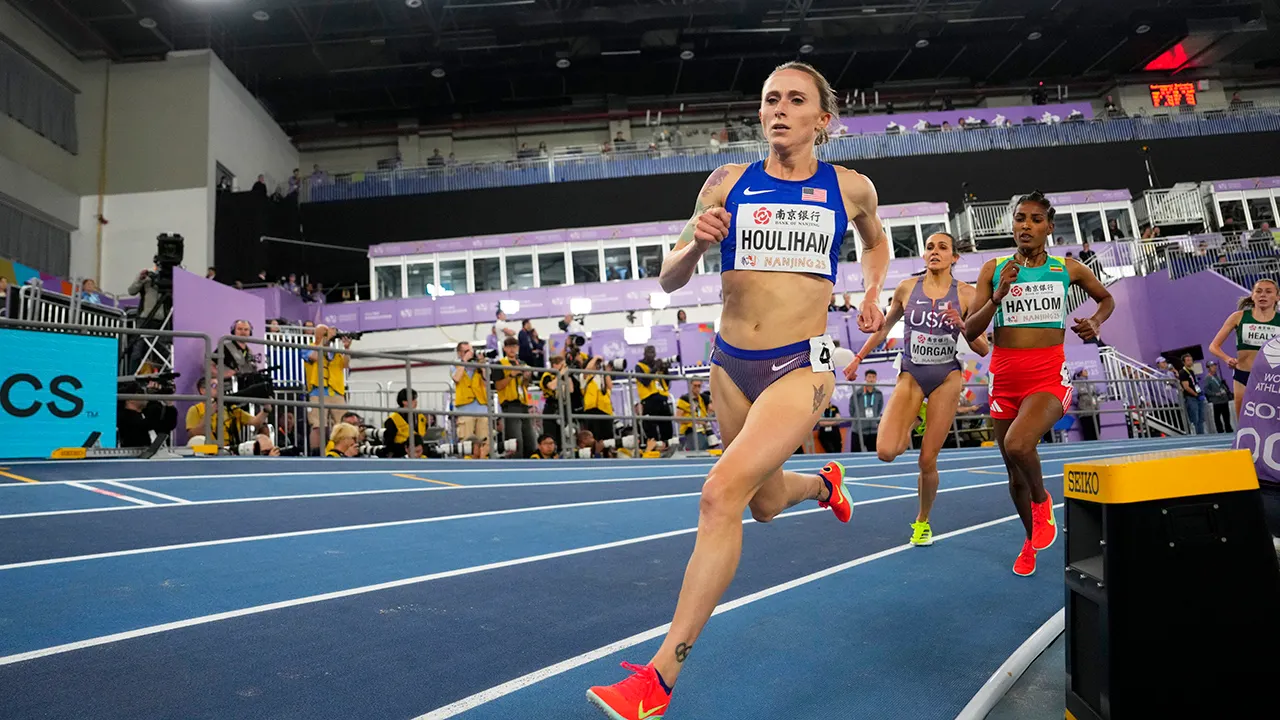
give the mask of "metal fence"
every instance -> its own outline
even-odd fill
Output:
[[[511,158],[458,164],[359,172],[343,175],[304,178],[301,201],[318,202],[584,180],[595,180],[644,175],[708,172],[728,162],[750,163],[765,156],[767,143],[748,142],[727,144],[714,149],[709,146],[688,146],[620,153],[570,153],[561,148],[545,157]],[[1280,130],[1280,108],[1255,107],[1232,110],[1100,119],[1057,123],[974,128],[947,132],[906,132],[837,137],[820,149],[819,156],[830,163],[865,159],[1135,141]]]

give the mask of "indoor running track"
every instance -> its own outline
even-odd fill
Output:
[[[583,696],[588,685],[621,680],[620,660],[647,662],[669,621],[694,538],[699,489],[710,460],[491,462],[269,459],[0,463],[0,718],[520,718],[558,720],[599,717]],[[1017,579],[1009,569],[1022,542],[999,456],[993,448],[943,451],[942,488],[934,511],[935,546],[915,549],[905,544],[916,508],[914,454],[887,465],[868,455],[844,456],[857,506],[849,526],[808,502],[765,525],[745,519],[744,553],[737,577],[697,645],[667,720],[737,718],[954,718],[998,666],[1063,604],[1062,541],[1042,554],[1037,576]],[[1225,447],[1230,436],[1042,446],[1046,484],[1059,502],[1064,462],[1177,447]],[[830,456],[796,456],[787,467],[812,470]]]

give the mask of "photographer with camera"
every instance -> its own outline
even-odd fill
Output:
[[[128,288],[128,295],[139,296],[140,300],[137,308],[136,327],[142,330],[163,330],[167,311],[163,306],[164,294],[159,282],[159,265],[140,270],[135,280]],[[147,335],[133,335],[129,337],[128,362],[125,372],[129,374],[140,374],[142,364],[146,358],[149,348]],[[158,350],[168,344],[167,339],[160,338],[155,343]]]
[[[355,426],[348,423],[337,423],[333,429],[329,445],[325,453],[325,457],[336,458],[348,458],[357,456],[359,448],[359,429]]]
[[[236,404],[224,409],[216,400],[212,403],[213,417],[207,417],[205,402],[198,403],[189,408],[185,420],[185,427],[189,436],[188,445],[217,443],[217,432],[214,417],[222,423],[224,446],[234,454],[243,455],[265,455],[278,456],[280,452],[266,432],[269,408],[265,407],[254,417]],[[209,395],[211,391],[203,377],[197,379],[197,392],[201,395]],[[244,428],[254,428],[257,432],[255,440],[240,442]]]
[[[121,448],[149,447],[153,441],[153,435],[171,434],[177,425],[177,410],[170,401],[124,400],[118,405],[117,420],[117,446]],[[150,380],[145,386],[139,381],[133,381],[123,386],[121,390],[122,394],[161,393],[161,384]]]
[[[678,400],[676,408],[676,416],[688,418],[709,418],[708,405],[702,394],[702,381],[698,379],[689,380],[689,393]],[[707,435],[709,427],[706,423],[690,422],[683,422],[679,427],[681,447],[687,451],[703,450],[708,448]]]
[[[596,442],[601,443],[614,438],[614,422],[612,418],[614,412],[612,400],[613,379],[610,375],[597,374],[585,374],[583,378],[583,414],[602,416],[597,420],[583,420],[582,428],[590,430]],[[603,369],[604,359],[599,356],[591,358],[586,367],[587,372],[599,373]]]
[[[412,458],[423,458],[429,422],[426,415],[416,412],[418,393],[405,388],[397,393],[397,404],[401,409],[389,415],[384,425],[383,434],[386,449],[384,457],[395,458],[409,458],[408,444],[411,432],[414,440],[414,451]]]
[[[657,418],[672,417],[668,380],[664,378],[636,378],[636,386],[644,415]],[[670,371],[666,360],[661,360],[656,357],[656,347],[649,345],[644,348],[643,359],[635,365],[636,373],[664,375]],[[669,445],[673,434],[672,423],[668,420],[646,420],[641,425],[647,438],[658,440]]]
[[[261,353],[255,354],[244,341],[237,340],[223,347],[223,364],[227,378],[237,375],[252,375],[259,372],[263,364]],[[253,330],[251,323],[246,320],[238,320],[232,325],[231,332],[237,337],[251,337]]]
[[[324,325],[314,327],[312,349],[302,350],[305,380],[308,397],[313,399],[314,407],[308,409],[307,414],[311,434],[310,439],[312,449],[321,448],[321,422],[318,398],[323,395],[325,399],[326,425],[335,425],[340,422],[343,411],[334,406],[345,403],[346,387],[346,371],[349,361],[349,356],[336,352],[323,350],[338,336],[337,330]],[[324,379],[320,378],[319,353],[324,351]],[[350,349],[351,337],[344,334],[341,339],[344,349]]]
[[[475,448],[475,459],[484,459],[487,455],[486,449],[490,433],[487,414],[489,396],[486,370],[482,368],[471,368],[460,366],[453,369],[452,378],[455,386],[454,395],[454,408],[456,412],[469,414],[456,417],[457,442],[472,441]],[[467,363],[485,363],[493,358],[487,357],[477,359],[477,355],[471,344],[465,341],[457,343],[456,352],[459,361]]]
[[[532,371],[500,370],[495,372],[494,385],[502,412],[528,415],[531,403],[528,392],[528,384],[532,375]],[[532,420],[528,418],[503,417],[504,437],[517,440],[516,458],[527,457],[532,451],[535,443]],[[499,360],[499,364],[508,367],[515,367],[521,364],[518,357],[519,340],[509,336],[503,343],[504,356]]]
[[[565,360],[563,356],[557,355],[550,358],[551,369],[541,374],[539,384],[544,401],[542,412],[544,416],[542,423],[542,432],[556,439],[557,444],[562,441],[561,426],[558,419],[560,411],[560,405],[558,393],[561,382],[564,378]],[[545,416],[552,416],[556,419]]]

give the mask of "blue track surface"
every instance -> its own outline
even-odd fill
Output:
[[[480,463],[241,460],[11,464],[7,470],[42,482],[0,485],[0,718],[270,718],[597,718],[583,698],[586,686],[620,679],[619,659],[645,662],[661,639],[653,630],[669,621],[692,544],[705,461]],[[858,504],[850,527],[809,503],[766,525],[746,522],[742,564],[724,602],[745,602],[712,618],[666,718],[952,718],[1005,658],[1062,605],[1061,544],[1042,554],[1039,575],[1021,580],[1009,572],[1021,538],[995,450],[943,451],[942,486],[933,517],[934,533],[958,533],[922,550],[903,547],[915,512],[913,456],[885,465],[866,455],[844,457]],[[1043,446],[1045,474],[1053,477],[1068,461],[1171,447],[1221,447],[1226,440],[1195,439]],[[797,457],[788,467],[813,468],[820,458]],[[1060,477],[1045,482],[1060,500]]]

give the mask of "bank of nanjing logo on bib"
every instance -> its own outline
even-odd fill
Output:
[[[737,209],[735,269],[793,272],[808,272],[826,274],[831,272],[831,253],[837,238],[835,232],[835,212],[829,208],[791,205],[783,203],[753,204],[741,203]]]
[[[1280,339],[1271,339],[1262,349],[1262,353],[1269,366],[1274,367],[1280,367]]]

